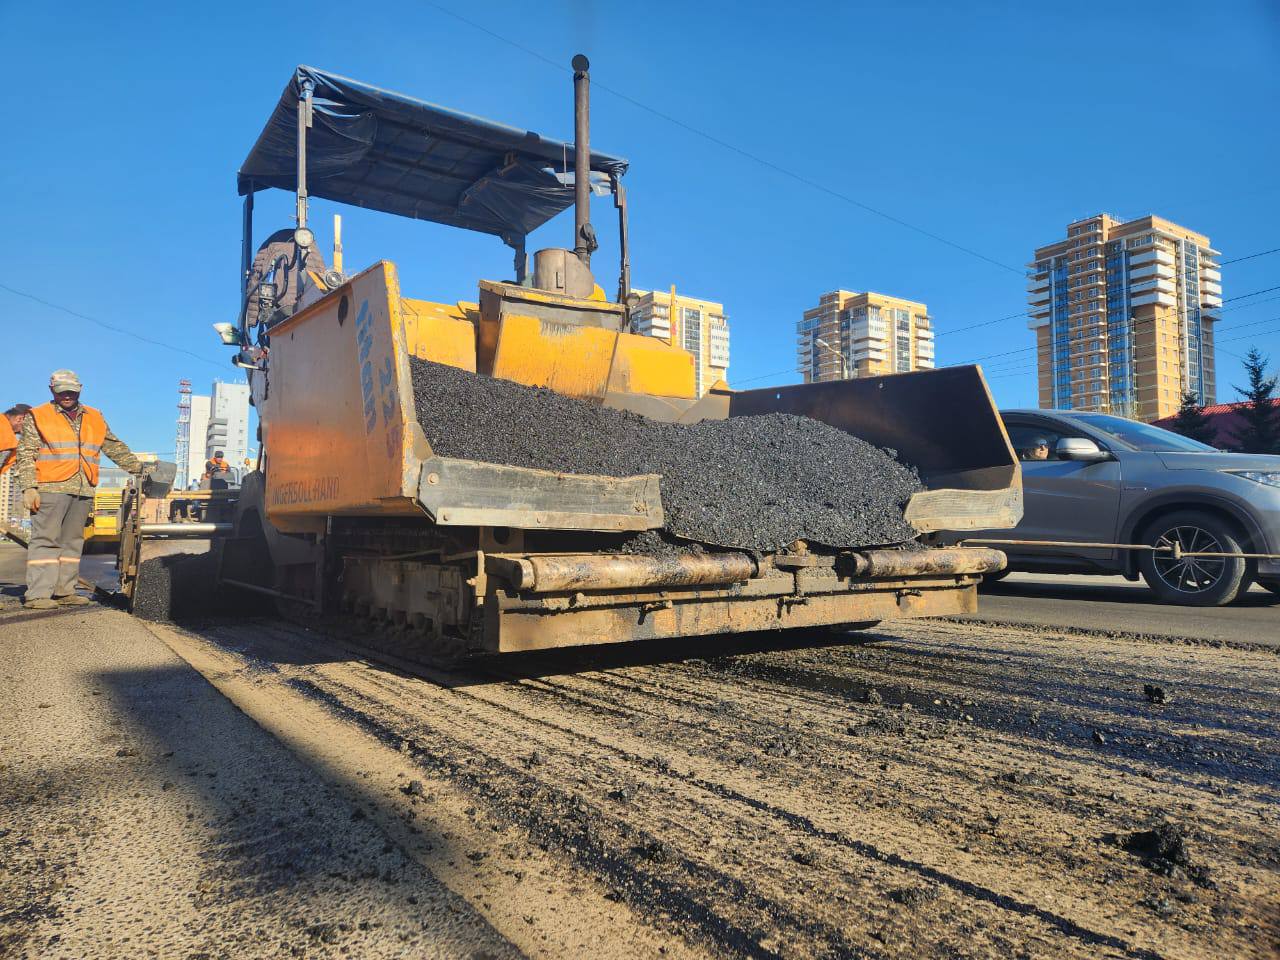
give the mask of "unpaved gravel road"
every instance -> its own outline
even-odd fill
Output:
[[[868,643],[768,651],[716,641],[560,653],[495,663],[460,674],[403,671],[359,659],[351,646],[291,623],[269,622],[152,629],[250,715],[362,800],[383,830],[527,953],[546,955],[708,954],[753,957],[1275,957],[1280,946],[1280,659],[1273,653],[929,621],[901,622],[860,638]],[[1157,854],[1131,835],[1170,822],[1173,842]],[[441,833],[464,855],[442,859],[426,837]],[[586,946],[604,923],[610,948]]]

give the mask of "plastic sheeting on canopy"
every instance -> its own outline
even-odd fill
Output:
[[[313,124],[307,133],[307,193],[312,196],[496,235],[513,245],[574,202],[574,146],[305,66],[299,66],[238,173],[239,195],[271,187],[296,191],[297,145],[297,104],[306,82],[312,83]],[[592,185],[602,185],[611,175],[624,175],[628,161],[593,151],[591,158]]]

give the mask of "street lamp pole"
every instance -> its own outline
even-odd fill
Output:
[[[831,352],[839,358],[840,362],[841,379],[848,379],[846,361],[845,357],[843,353],[834,349],[831,345],[821,338],[815,338],[815,343]]]

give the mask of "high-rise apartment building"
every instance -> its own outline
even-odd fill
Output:
[[[210,398],[210,410],[206,435],[206,448],[210,454],[222,450],[229,464],[238,471],[243,471],[248,451],[248,435],[250,403],[250,387],[246,384],[234,384],[214,381]]]
[[[730,349],[728,321],[722,304],[678,294],[674,286],[667,292],[632,290],[631,324],[633,332],[658,338],[692,353],[696,360],[695,371],[697,394],[701,398],[717,381],[727,379]]]
[[[176,486],[180,489],[190,489],[197,485],[203,474],[204,464],[209,454],[207,447],[207,432],[210,415],[211,397],[198,395],[188,395],[185,414],[188,421],[188,440],[184,458],[177,461]],[[180,407],[180,417],[184,413]]]
[[[1028,283],[1029,325],[1036,337],[1040,407],[1107,412],[1149,422],[1176,411],[1184,391],[1195,391],[1204,405],[1216,402],[1213,325],[1222,302],[1220,270],[1208,238],[1155,215],[1124,222],[1106,213],[1069,224],[1066,239],[1035,250]]]
[[[239,473],[244,470],[249,451],[249,385],[215,381],[208,396],[190,395],[189,406],[180,407],[180,417],[186,417],[188,439],[185,462],[177,462],[176,483],[180,489],[189,489],[198,485],[203,475],[205,462],[216,451],[221,450],[229,464]]]
[[[208,448],[207,434],[211,408],[211,396],[192,396],[191,401],[189,455],[189,474],[188,489],[198,484],[203,474],[204,464],[212,452]]]
[[[0,475],[0,521],[7,523],[17,523],[28,516],[22,501],[22,492],[17,477],[17,469],[15,465]]]
[[[806,383],[818,382],[934,368],[935,364],[933,324],[925,304],[877,293],[837,290],[821,295],[818,306],[805,311],[797,326],[797,365]]]

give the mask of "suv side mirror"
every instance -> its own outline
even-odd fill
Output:
[[[1056,445],[1056,455],[1059,460],[1083,462],[1098,462],[1108,460],[1112,458],[1110,453],[1101,449],[1093,440],[1087,438],[1073,437],[1062,437]]]

